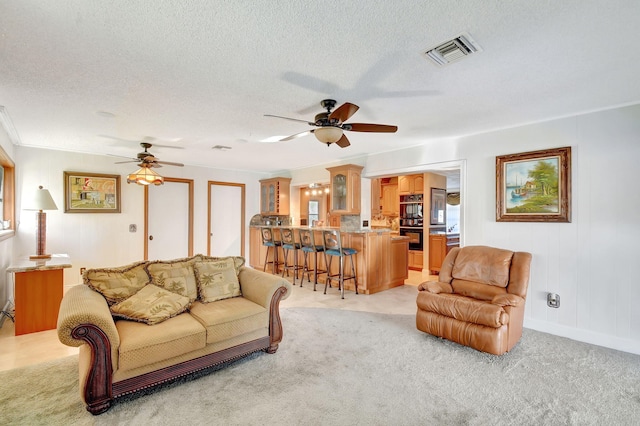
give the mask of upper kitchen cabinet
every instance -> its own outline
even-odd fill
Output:
[[[398,179],[396,176],[391,178],[385,178],[381,180],[381,213],[386,216],[399,216],[398,189]]]
[[[289,215],[290,211],[290,186],[291,178],[277,177],[273,178],[260,180],[260,197],[261,215]]]
[[[417,174],[415,175],[411,175],[399,176],[398,181],[398,192],[400,195],[415,194],[422,194],[424,191],[424,174]]]
[[[327,168],[330,173],[331,195],[331,212],[342,214],[360,214],[361,210],[361,173],[363,166],[350,164]]]

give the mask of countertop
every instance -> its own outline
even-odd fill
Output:
[[[24,272],[35,271],[52,270],[72,267],[69,256],[65,254],[52,254],[50,259],[45,259],[31,260],[27,258],[19,259],[15,261],[7,268],[7,272]]]
[[[390,228],[378,228],[374,229],[370,228],[361,228],[353,230],[342,230],[337,227],[322,227],[296,226],[297,225],[289,226],[263,225],[251,225],[251,227],[258,228],[266,228],[264,227],[273,228],[283,228],[302,229],[306,229],[318,231],[329,230],[339,230],[343,233],[376,233],[380,234],[393,232]]]

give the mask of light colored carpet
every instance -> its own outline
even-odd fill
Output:
[[[161,425],[187,424],[254,425],[563,425],[628,425],[640,423],[640,357],[526,329],[522,340],[511,352],[501,357],[486,354],[416,331],[414,315],[394,315],[312,308],[287,308],[281,310],[285,337],[275,356],[260,352],[201,378],[162,389],[149,395],[116,404],[106,414],[91,416],[80,402],[77,381],[77,356],[68,357],[57,361],[0,373],[0,424],[97,425],[130,424]]]

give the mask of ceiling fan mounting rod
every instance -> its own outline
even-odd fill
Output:
[[[326,100],[322,100],[320,104],[321,104],[322,107],[327,109],[327,113],[331,114],[331,108],[332,110],[335,106],[336,105],[336,101],[332,99],[324,99]]]

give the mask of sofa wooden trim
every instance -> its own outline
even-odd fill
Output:
[[[91,363],[85,389],[85,400],[88,411],[95,415],[100,414],[108,410],[117,398],[157,386],[210,367],[241,358],[261,350],[271,354],[276,352],[283,336],[283,331],[279,311],[279,304],[288,291],[285,287],[279,287],[274,293],[270,302],[269,325],[269,336],[261,338],[174,365],[117,382],[112,384],[112,367],[111,344],[106,334],[98,326],[91,324],[81,324],[72,329],[72,336],[87,343],[91,351]]]

